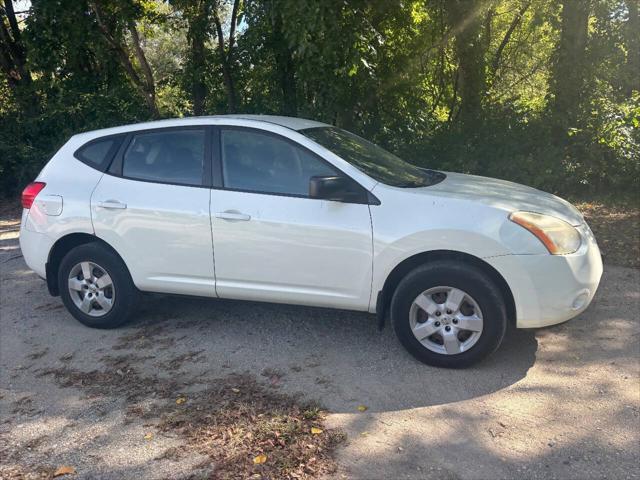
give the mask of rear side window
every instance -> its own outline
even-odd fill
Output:
[[[84,163],[104,172],[108,166],[120,145],[123,139],[123,136],[115,136],[102,139],[94,140],[86,144],[75,152],[75,157]]]
[[[132,139],[123,156],[122,175],[129,178],[164,183],[197,186],[203,185],[203,175],[205,140],[205,129],[188,129],[136,134]]]

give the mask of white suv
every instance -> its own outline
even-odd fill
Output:
[[[356,135],[319,122],[287,117],[239,115],[177,119],[100,130],[73,136],[54,156],[24,192],[20,242],[26,263],[46,281],[51,294],[60,296],[71,314],[85,325],[100,328],[118,327],[130,317],[140,291],[298,304],[375,312],[381,325],[388,311],[399,340],[416,358],[428,364],[447,367],[466,367],[496,350],[510,321],[520,328],[547,326],[568,320],[586,309],[596,292],[603,268],[597,243],[580,213],[569,203],[550,194],[505,181],[417,168]]]

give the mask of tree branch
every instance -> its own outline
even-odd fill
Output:
[[[216,29],[216,33],[218,38],[218,49],[223,61],[226,61],[225,45],[224,35],[221,22],[218,13],[218,9],[217,5],[212,8],[212,13]]]
[[[19,42],[20,38],[20,31],[16,17],[16,15],[12,4],[12,0],[5,0],[5,6],[4,10],[9,22],[10,26],[12,30],[14,42]]]
[[[129,55],[124,48],[113,36],[104,22],[102,12],[100,8],[96,2],[90,2],[89,4],[95,14],[98,26],[104,37],[116,52],[121,64],[128,74],[131,82],[133,83],[135,87],[141,90],[142,82],[132,63]]]
[[[228,100],[228,111],[232,113],[236,111],[236,92],[231,70],[231,50],[232,52],[231,36],[227,51],[225,51],[225,45],[224,34],[218,11],[218,5],[214,5],[212,9],[212,14],[218,39],[218,48],[223,74]],[[237,12],[236,8],[240,0],[235,0],[234,7],[237,16]],[[230,32],[235,33],[235,27],[232,26]]]
[[[149,93],[155,93],[155,83],[152,71],[141,45],[140,38],[134,21],[132,19],[129,23],[129,28],[132,37],[135,55],[139,62],[144,75]]]
[[[16,81],[14,68],[13,61],[3,41],[0,41],[0,66],[4,72],[11,85]]]
[[[228,45],[228,58],[230,59],[231,55],[231,51],[234,45],[235,41],[235,34],[237,21],[237,17],[239,9],[240,4],[240,0],[234,0],[232,11]]]
[[[532,3],[528,0],[520,9],[516,14],[502,40],[494,56],[491,67],[492,76],[494,76],[498,69],[500,64],[503,52],[510,40],[512,35],[521,21],[525,13]]]
[[[26,56],[25,51],[21,44],[16,39],[14,35],[13,39],[4,22],[0,20],[0,47],[2,47],[4,60],[3,64],[7,74],[14,82],[18,82],[31,83],[31,74],[26,67]],[[11,16],[7,15],[9,19],[9,23],[11,23]],[[2,9],[3,13],[9,13],[4,9]]]

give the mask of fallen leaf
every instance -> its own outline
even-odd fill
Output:
[[[315,435],[317,435],[323,433],[323,430],[319,428],[315,427],[311,427],[311,433]]]
[[[253,458],[253,463],[256,464],[264,464],[267,460],[267,456],[264,454],[260,454]]]
[[[231,388],[232,392],[236,393],[240,393],[240,390],[237,388],[232,388],[232,390]]]
[[[363,412],[367,410],[368,408],[367,406],[363,405],[359,405],[357,408],[358,411]]]
[[[52,477],[56,477],[71,474],[75,474],[76,472],[75,468],[71,466],[59,466],[55,471]]]
[[[152,433],[148,433],[144,435],[144,439],[147,440],[151,440],[153,438],[153,434]]]
[[[184,397],[180,397],[176,399],[176,404],[179,405],[180,405],[186,402],[186,398]]]

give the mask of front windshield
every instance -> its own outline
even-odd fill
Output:
[[[436,172],[419,168],[407,162],[378,146],[354,134],[335,127],[318,127],[301,130],[300,132],[348,162],[374,179],[387,185],[399,187],[422,187],[432,185],[442,180],[444,175]]]

